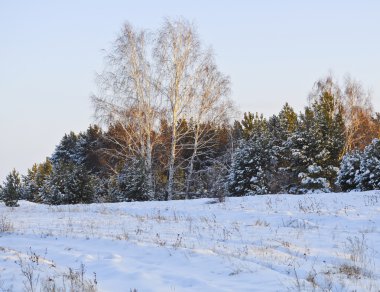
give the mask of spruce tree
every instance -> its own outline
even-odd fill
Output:
[[[19,206],[18,203],[18,199],[20,198],[22,189],[21,181],[19,173],[14,169],[8,174],[5,181],[3,184],[1,191],[2,199],[7,207],[15,207]]]

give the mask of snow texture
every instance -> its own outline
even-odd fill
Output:
[[[64,276],[70,271],[76,272],[82,265],[85,278],[96,286],[99,291],[170,291],[378,291],[380,287],[380,230],[380,191],[301,195],[274,195],[228,198],[222,203],[207,199],[182,201],[50,206],[21,201],[19,208],[8,208],[0,203],[0,290],[22,291],[28,285],[28,267],[33,270],[32,281],[36,291],[52,282],[62,288]]]

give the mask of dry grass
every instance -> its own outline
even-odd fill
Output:
[[[354,265],[344,264],[342,264],[339,268],[339,273],[343,274],[347,276],[347,278],[352,278],[357,279],[361,278],[362,274],[362,269]]]
[[[14,227],[11,221],[4,215],[0,215],[0,233],[9,233],[14,231]]]

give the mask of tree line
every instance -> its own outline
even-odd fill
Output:
[[[308,106],[298,114],[287,102],[277,115],[266,118],[256,113],[246,112],[241,121],[231,121],[235,111],[230,96],[230,82],[228,77],[219,71],[211,49],[204,48],[193,25],[184,19],[165,20],[161,28],[154,32],[136,29],[126,23],[106,56],[104,70],[97,75],[98,92],[91,96],[97,122],[84,132],[65,134],[53,153],[45,162],[33,165],[22,178],[15,169],[8,175],[0,190],[1,196],[7,205],[16,205],[19,198],[41,203],[54,204],[67,204],[148,200],[166,200],[182,198],[238,196],[250,194],[323,192],[369,188],[345,172],[354,171],[358,177],[367,172],[364,155],[373,155],[377,146],[380,130],[380,115],[373,111],[370,96],[357,81],[347,77],[342,87],[330,75],[317,81],[308,98]],[[380,187],[371,174],[370,187],[376,188]],[[380,165],[375,161],[371,165],[371,172]]]
[[[373,112],[370,99],[370,95],[366,93],[358,82],[347,77],[342,89],[332,77],[328,76],[316,82],[314,87],[309,97],[309,105],[298,115],[287,103],[278,114],[266,119],[259,115],[245,114],[240,126],[243,134],[238,146],[235,150],[227,180],[229,192],[236,195],[278,193],[301,194],[313,192],[326,192],[345,191],[354,189],[361,190],[379,188],[380,177],[376,173],[375,169],[380,169],[380,158],[374,151],[370,152],[374,160],[372,170],[363,164],[361,171],[374,178],[369,187],[364,188],[362,183],[350,188],[345,187],[347,172],[350,168],[347,163],[357,156],[360,151],[368,152],[367,148],[377,144],[380,131],[380,115]]]

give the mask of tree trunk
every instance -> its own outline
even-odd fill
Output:
[[[198,127],[197,127],[194,139],[194,147],[192,155],[190,160],[188,174],[186,184],[186,199],[189,199],[189,196],[190,188],[192,180],[194,168],[194,162],[197,155],[198,145],[199,134]]]
[[[147,181],[147,193],[149,200],[153,200],[155,195],[154,185],[153,178],[152,156],[152,147],[150,135],[147,136],[146,150],[146,154],[145,169],[147,178],[146,183]]]
[[[176,149],[177,137],[177,131],[176,126],[174,122],[174,118],[173,118],[171,146],[171,148],[169,160],[168,179],[167,194],[167,200],[171,200],[173,197],[174,178],[175,168]]]

